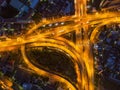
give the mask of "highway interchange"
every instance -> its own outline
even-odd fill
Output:
[[[24,61],[28,66],[28,67],[34,71],[38,74],[46,76],[54,79],[54,80],[66,83],[66,84],[69,89],[70,90],[94,90],[94,72],[93,63],[94,65],[92,54],[91,47],[92,49],[92,44],[94,44],[98,35],[100,32],[100,27],[103,27],[101,26],[114,22],[120,23],[120,14],[118,13],[109,13],[111,12],[99,13],[97,12],[91,15],[87,15],[86,10],[86,0],[75,0],[75,11],[76,9],[75,15],[71,16],[63,16],[65,17],[50,20],[44,19],[38,24],[33,26],[33,28],[28,31],[25,35],[15,38],[6,38],[6,40],[4,41],[0,41],[0,51],[2,52],[8,50],[13,50],[17,48],[21,48],[22,58],[23,56]],[[68,80],[60,76],[41,69],[32,64],[27,57],[26,54],[25,48],[37,47],[39,47],[40,46],[53,47],[60,50],[65,54],[68,55],[73,58],[72,60],[74,63],[74,68],[76,72],[77,76],[77,83],[74,85]],[[76,43],[74,43],[60,36],[75,30],[76,32],[77,35],[82,33],[79,32],[81,29],[83,29],[85,34],[84,33],[84,38],[83,40],[80,36],[79,38],[77,37]],[[92,32],[90,38],[88,36],[89,28],[87,27],[92,25],[97,25],[97,26]],[[42,31],[38,30],[40,26],[47,26],[45,25],[49,25],[49,28],[46,28],[43,33]],[[73,22],[69,24],[65,24],[66,21],[71,21]],[[52,24],[54,24],[55,22],[56,27],[52,28]],[[59,21],[62,25],[60,25],[58,23]],[[83,68],[78,68],[81,67]],[[83,49],[84,47],[84,51]]]

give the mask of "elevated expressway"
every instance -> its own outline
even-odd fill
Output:
[[[21,48],[22,58],[23,56],[24,61],[28,66],[31,69],[37,73],[37,74],[49,77],[49,78],[53,78],[54,80],[66,83],[66,84],[69,89],[70,90],[94,90],[94,73],[92,53],[91,48],[92,44],[94,44],[98,33],[100,32],[100,27],[109,23],[114,22],[120,22],[120,14],[118,13],[107,12],[105,13],[97,13],[90,15],[88,15],[87,16],[85,6],[86,8],[86,1],[84,0],[75,0],[75,9],[76,11],[74,16],[66,16],[61,18],[50,20],[43,19],[40,23],[36,25],[31,29],[24,35],[16,38],[13,37],[13,39],[9,38],[8,39],[4,41],[0,41],[0,52],[6,51],[9,50],[13,50],[17,48]],[[57,49],[62,51],[62,52],[70,57],[72,57],[72,61],[74,62],[74,68],[76,72],[77,76],[77,83],[73,84],[72,82],[60,75],[54,74],[48,71],[42,70],[42,69],[37,67],[31,63],[26,54],[26,46],[27,48],[36,47],[41,47],[39,46],[53,47]],[[68,33],[72,31],[76,31],[76,43],[74,43],[62,37],[62,35],[63,35]],[[43,31],[38,29],[43,26],[48,25],[55,23],[62,22],[60,23],[64,23],[67,21],[72,21],[72,23],[63,25],[57,25],[56,23],[56,27],[52,28],[54,27],[45,28],[45,30]],[[91,25],[97,25],[95,29],[92,32],[90,38],[88,37],[89,27],[89,26],[93,26]],[[81,36],[80,30],[83,30],[84,32],[84,38],[81,38],[80,34]]]

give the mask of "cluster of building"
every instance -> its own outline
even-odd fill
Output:
[[[34,13],[33,12],[38,4],[39,2],[39,0],[4,0],[2,1],[1,2],[0,6],[1,10],[0,15],[1,16],[5,18],[20,17],[27,17],[25,18],[32,17],[30,16]]]
[[[41,2],[37,9],[39,13],[40,13],[43,18],[46,17],[44,18],[49,17],[55,17],[59,16],[70,15],[74,14],[74,0],[46,0],[46,2],[42,1],[44,2]]]
[[[120,87],[120,25],[118,24],[114,24],[112,25],[107,25],[103,27],[101,32],[100,33],[98,37],[98,41],[95,45],[94,43],[94,52],[95,64],[96,72],[100,77],[105,78],[111,81],[112,82],[116,83],[116,85]],[[117,86],[113,86],[115,87],[112,87],[112,90],[114,90],[114,89]],[[118,90],[116,88],[115,90]]]
[[[0,36],[5,35],[9,35],[14,36],[14,35],[22,33],[22,30],[26,30],[27,26],[32,23],[34,23],[34,21],[30,18],[34,15],[36,6],[38,5],[39,0],[1,0],[0,5]]]
[[[23,89],[24,90],[54,90],[58,88],[58,83],[54,82],[56,83],[51,83],[48,77],[43,76],[39,76],[34,73],[30,72],[32,71],[26,70],[23,68],[18,68],[14,76],[15,80],[14,84],[15,83],[16,83],[22,87]],[[14,85],[13,88],[15,90],[19,90],[15,88],[16,87]]]
[[[61,0],[1,0],[0,3],[0,36],[4,35],[8,35],[6,34],[13,36],[17,34],[18,34],[22,33],[22,31],[24,32],[29,24],[36,23],[37,19],[39,22],[42,18],[57,17],[61,16],[74,14],[74,0],[65,0],[67,1]]]
[[[88,0],[87,5],[88,3],[87,9],[88,7],[88,13],[92,13],[98,11],[120,11],[120,1],[118,0]]]

